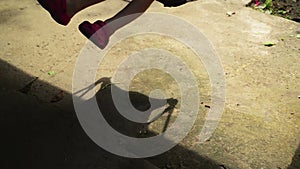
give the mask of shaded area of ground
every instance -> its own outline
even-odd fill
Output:
[[[81,127],[77,119],[71,103],[64,105],[64,110],[56,107],[52,104],[40,101],[30,94],[25,94],[17,90],[13,90],[8,84],[21,83],[18,85],[23,86],[26,82],[20,83],[20,79],[30,79],[32,77],[24,72],[5,62],[0,60],[0,75],[1,79],[5,79],[5,83],[0,83],[1,119],[1,123],[9,139],[7,145],[2,153],[5,153],[5,162],[1,168],[5,169],[14,168],[35,169],[40,168],[51,169],[68,168],[77,169],[81,168],[122,169],[154,169],[157,167],[147,161],[155,161],[160,169],[166,167],[170,168],[196,168],[215,169],[219,167],[215,162],[181,146],[177,146],[171,150],[172,154],[180,154],[183,158],[179,161],[171,161],[163,155],[144,160],[142,159],[132,159],[120,157],[112,154],[104,150],[95,144],[85,133]],[[144,124],[134,123],[127,121],[119,114],[114,106],[110,92],[110,86],[103,90],[99,91],[96,96],[99,101],[99,107],[109,123],[117,130],[131,136],[139,137],[141,129],[144,129]],[[135,106],[146,110],[149,106],[148,97],[135,91],[131,100]],[[36,83],[46,85],[50,88],[57,88],[38,80]],[[71,97],[71,94],[65,92],[65,97]],[[148,136],[154,135],[149,131]]]
[[[198,121],[188,137],[182,141],[178,147],[158,158],[149,160],[161,168],[166,168],[166,163],[175,168],[183,161],[186,168],[194,169],[193,165],[201,166],[208,158],[210,162],[216,161],[232,168],[289,168],[298,169],[299,165],[297,155],[299,143],[300,106],[298,97],[299,93],[299,41],[296,37],[296,33],[299,28],[299,24],[280,17],[265,14],[245,7],[240,0],[201,0],[188,4],[183,7],[169,9],[156,2],[150,7],[149,12],[159,12],[180,17],[191,23],[207,36],[219,54],[225,72],[227,84],[226,108],[219,126],[211,139],[202,145],[198,145],[195,138],[200,132],[203,120]],[[1,1],[0,26],[3,39],[0,43],[1,49],[1,59],[10,64],[1,65],[1,86],[3,90],[9,92],[21,89],[29,82],[39,76],[39,81],[34,82],[31,90],[22,101],[17,101],[25,95],[19,95],[15,97],[11,94],[13,101],[9,102],[12,109],[17,108],[22,112],[32,96],[38,98],[42,107],[46,107],[52,99],[63,90],[65,97],[57,103],[52,103],[50,107],[55,106],[62,115],[61,126],[72,126],[73,121],[76,127],[66,127],[66,133],[55,126],[53,120],[44,120],[33,122],[32,126],[42,124],[35,131],[42,141],[50,138],[42,134],[45,129],[51,129],[48,135],[56,137],[60,140],[66,141],[65,137],[70,137],[70,146],[73,150],[67,149],[67,153],[72,154],[64,164],[81,168],[96,168],[100,165],[94,155],[101,152],[85,135],[72,111],[72,101],[69,94],[72,90],[72,76],[76,59],[86,40],[78,30],[78,25],[85,20],[94,21],[98,19],[106,19],[114,14],[127,3],[120,0],[109,0],[81,12],[75,16],[67,27],[58,26],[43,9],[33,1],[29,0],[20,1],[16,0]],[[146,48],[152,47],[168,50],[184,60],[189,66],[198,79],[202,100],[200,118],[203,119],[208,109],[203,106],[209,103],[209,79],[200,64],[195,63],[196,58],[186,46],[163,37],[157,37],[151,36],[138,36],[123,41],[113,49],[107,57],[107,61],[100,66],[98,77],[110,77],[119,61],[127,57],[133,52]],[[37,160],[28,156],[29,164],[42,163],[56,165],[46,160],[47,156],[63,159],[62,150],[48,148],[48,142],[42,143],[37,140],[26,145],[36,145]],[[133,91],[142,90],[152,87],[155,81],[160,81],[169,92],[175,91],[176,85],[166,85],[166,76],[150,73],[144,76],[144,81],[134,81],[133,84],[140,85]],[[35,135],[26,130],[26,123],[23,123],[24,129],[21,140]],[[277,44],[269,48],[262,44],[268,40]],[[18,145],[17,138],[5,145]],[[47,119],[58,119],[50,115],[56,113],[48,113]],[[229,17],[225,14],[233,10],[235,14]],[[56,73],[53,77],[47,73],[52,70]],[[15,122],[12,116],[11,121],[7,120],[3,124]],[[63,147],[59,141],[51,144]],[[19,144],[20,149],[31,149]],[[22,114],[21,122],[27,115]],[[64,136],[56,136],[57,131]],[[8,150],[12,155],[19,154]],[[13,139],[16,134],[10,133]],[[148,79],[156,79],[149,83]],[[10,105],[3,101],[3,105]]]
[[[292,162],[288,168],[289,169],[295,169],[299,168],[300,164],[300,146],[299,146],[295,153],[295,154],[293,158]]]
[[[271,6],[264,9],[263,10],[267,11],[267,12],[277,16],[280,16],[289,19],[291,19],[297,22],[300,22],[300,1],[298,0],[271,0]],[[255,8],[258,3],[260,4],[264,4],[268,1],[264,0],[252,0],[251,4],[248,4]]]
[[[274,14],[280,16],[291,19],[297,19],[297,22],[300,22],[300,1],[298,0],[275,0],[274,2],[273,0],[274,10]]]

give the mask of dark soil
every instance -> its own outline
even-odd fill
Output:
[[[273,4],[267,7],[265,5],[267,0],[252,0],[252,2],[247,6],[250,6],[255,9],[259,10],[263,12],[278,16],[285,17],[283,18],[294,20],[292,21],[300,22],[300,0],[271,0],[272,3]]]

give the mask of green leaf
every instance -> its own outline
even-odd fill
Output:
[[[300,39],[300,34],[297,34],[296,37]]]
[[[266,6],[266,9],[271,9],[273,5],[272,0],[266,0],[266,4],[265,2]]]
[[[260,6],[262,7],[259,9],[263,9],[262,10],[267,8],[267,6],[268,5],[264,4]]]
[[[281,14],[286,14],[288,12],[284,10],[278,10],[278,13]]]
[[[268,14],[272,14],[272,10],[270,9],[271,10],[266,10],[265,13]]]
[[[276,45],[276,43],[272,42],[265,42],[264,45],[265,46],[271,47],[272,46]]]
[[[49,77],[50,76],[52,76],[56,75],[56,72],[52,70],[48,72]]]

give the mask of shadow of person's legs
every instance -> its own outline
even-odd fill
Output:
[[[294,156],[292,160],[292,162],[288,168],[289,169],[299,169],[300,167],[300,144],[295,152]]]
[[[55,91],[62,90],[50,84],[40,80],[36,80],[33,85],[31,90],[35,90],[35,93],[29,90],[27,94],[22,93],[18,90],[22,88],[34,77],[5,62],[0,60],[0,78],[3,80],[0,85],[1,120],[1,124],[4,126],[5,134],[2,138],[8,140],[5,144],[6,146],[1,153],[5,154],[5,162],[1,168],[13,168],[36,169],[41,168],[48,169],[79,169],[84,168],[97,169],[101,168],[106,169],[146,168],[144,169],[157,168],[164,168],[176,155],[184,153],[187,158],[182,160],[187,162],[182,164],[186,169],[203,168],[207,169],[212,168],[217,168],[218,166],[215,162],[183,147],[178,145],[168,152],[161,155],[145,159],[130,159],[114,155],[102,149],[91,140],[84,131],[79,123],[71,100],[71,94],[66,92],[63,99],[56,103],[51,103],[47,101],[39,99],[39,92],[44,92],[40,90]],[[113,127],[118,128],[119,123],[124,124],[120,131],[132,136],[139,135],[138,131],[141,124],[130,123],[125,125],[128,121],[118,114],[112,114],[111,112],[117,113],[110,101],[111,98],[108,90],[103,90],[97,94],[98,101],[106,101],[99,105],[108,104],[103,107],[100,107],[107,116],[107,120],[111,122]],[[44,88],[36,89],[37,86],[46,86],[47,89]],[[146,96],[138,93],[138,98]],[[139,102],[139,105],[143,104],[147,105],[147,102]],[[178,166],[179,162],[173,161]],[[48,93],[52,98],[52,92]],[[156,167],[150,163],[155,163]]]

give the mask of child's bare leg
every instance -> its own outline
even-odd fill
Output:
[[[147,10],[154,0],[134,0],[131,2],[124,8],[118,13],[114,16],[106,20],[105,22],[109,24],[109,26],[110,34],[111,34],[122,27],[129,23],[135,19]],[[120,19],[121,18],[129,15],[131,15],[133,16],[131,18],[130,16],[128,20]],[[112,22],[116,20],[119,20],[115,22]],[[136,14],[138,15],[133,15],[131,14]]]
[[[127,6],[114,16],[108,19],[104,22],[99,20],[94,23],[91,23],[87,21],[85,21],[79,25],[79,30],[88,38],[95,44],[103,50],[106,46],[109,40],[110,35],[111,35],[116,31],[122,27],[129,23],[138,17],[148,9],[151,4],[154,0],[134,0],[127,5]],[[104,27],[104,29],[101,29],[106,23],[108,27]],[[127,17],[125,19],[121,17]]]
[[[91,6],[100,2],[105,1],[103,0],[66,0],[67,6],[67,13],[69,16],[73,16],[74,14],[87,7]]]

